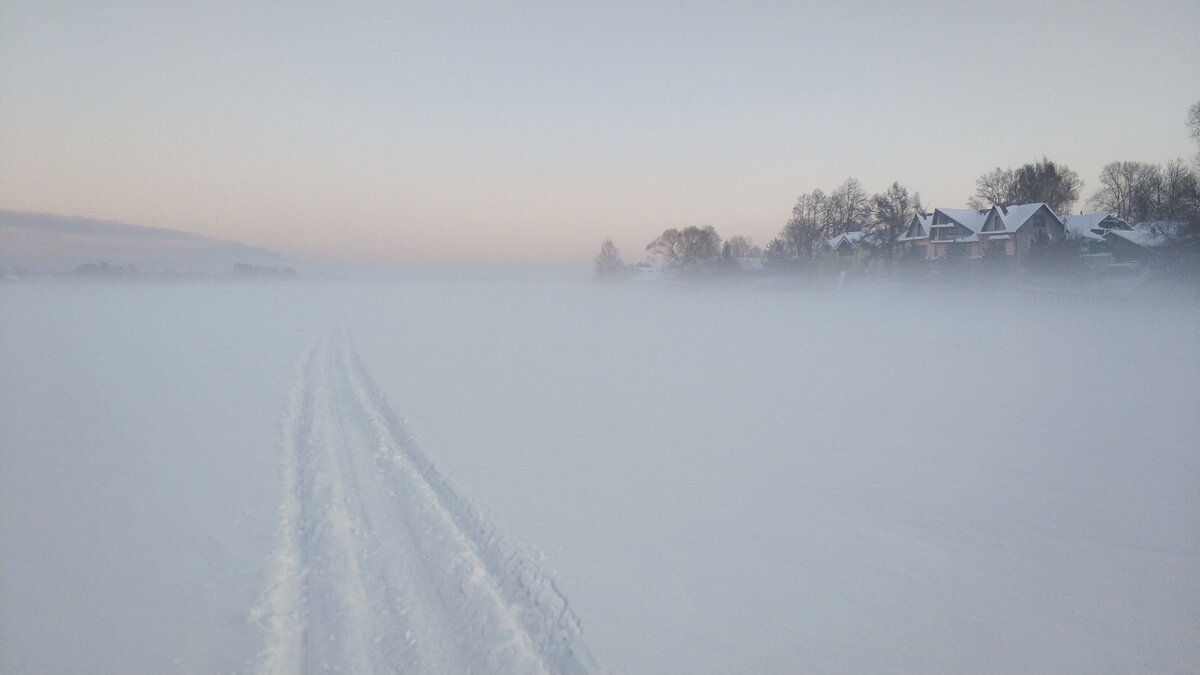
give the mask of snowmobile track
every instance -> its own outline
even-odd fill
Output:
[[[284,493],[279,511],[277,542],[263,599],[251,615],[267,631],[258,663],[259,672],[418,672],[585,673],[596,669],[581,639],[579,623],[560,592],[521,545],[490,520],[481,508],[459,496],[412,442],[366,372],[346,331],[323,333],[300,361],[281,427]]]

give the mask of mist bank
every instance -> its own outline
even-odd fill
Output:
[[[388,282],[229,284],[5,284],[0,330],[0,669],[18,671],[246,671],[263,648],[268,628],[251,617],[266,591],[282,496],[280,428],[305,355],[321,335],[344,330],[385,404],[442,476],[508,533],[529,544],[571,608],[593,655],[612,672],[1104,670],[1194,671],[1200,660],[1200,485],[1200,380],[1200,304],[1103,298],[1073,301],[901,285],[808,287],[425,279]]]
[[[57,275],[68,274],[87,266],[102,266],[151,275],[197,276],[226,273],[236,265],[259,266],[284,266],[290,262],[287,257],[264,248],[163,228],[141,226],[91,218],[6,210],[0,210],[0,266],[6,274],[22,276]]]
[[[75,285],[130,286],[232,286],[257,285],[280,286],[285,293],[321,295],[343,293],[354,294],[372,289],[449,288],[487,288],[499,293],[527,292],[532,289],[573,288],[583,297],[594,295],[617,297],[660,297],[664,303],[676,298],[762,297],[782,311],[794,309],[796,303],[828,301],[839,304],[870,305],[879,302],[928,302],[923,311],[952,314],[971,304],[1006,306],[1094,304],[1110,306],[1114,312],[1141,306],[1181,305],[1188,308],[1200,302],[1200,282],[1193,277],[1159,270],[1126,268],[1119,274],[1060,273],[999,276],[949,270],[918,274],[899,273],[890,277],[830,274],[737,274],[706,276],[664,276],[656,273],[638,274],[617,280],[592,278],[574,267],[448,266],[419,267],[303,266],[299,268],[236,264],[222,272],[206,273],[144,272],[136,268],[87,263],[65,273],[5,273],[0,279],[0,286],[71,286]]]

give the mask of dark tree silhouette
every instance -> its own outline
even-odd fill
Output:
[[[721,256],[721,239],[712,226],[690,226],[680,230],[673,228],[668,229],[647,245],[646,249],[651,255],[660,259],[665,268],[685,272],[692,272],[702,268],[704,264]]]
[[[1016,169],[1005,169],[997,168],[980,176],[976,181],[977,193],[967,201],[972,208],[982,209],[994,205],[1005,206],[1024,203],[1046,203],[1055,213],[1065,214],[1078,199],[1084,183],[1075,172],[1065,165],[1056,163],[1044,157],[1040,161],[1023,165]]]

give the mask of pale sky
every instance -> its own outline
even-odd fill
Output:
[[[641,260],[645,244],[666,228],[712,224],[722,236],[746,235],[763,245],[782,228],[798,195],[856,177],[870,193],[883,191],[894,179],[921,194],[926,206],[963,207],[980,173],[1048,157],[1079,172],[1091,195],[1101,166],[1116,159],[1158,162],[1196,156],[1185,126],[1187,108],[1200,97],[1200,2],[605,3],[511,2],[414,3],[14,2],[0,1],[0,207],[116,220],[232,239],[323,262],[587,264],[605,238],[612,238],[628,261]]]

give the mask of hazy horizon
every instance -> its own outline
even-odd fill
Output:
[[[1200,21],[1200,5],[1192,2],[1134,3],[795,3],[212,4],[204,3],[69,5],[7,1],[0,13],[0,208],[92,218],[178,230],[270,249],[295,259],[361,266],[582,268],[609,237],[630,262],[643,259],[645,245],[666,228],[711,224],[724,237],[744,235],[763,245],[784,226],[797,195],[854,177],[872,194],[899,180],[931,207],[963,207],[981,173],[1047,157],[1072,169],[1086,182],[1075,212],[1094,191],[1101,166],[1120,159],[1159,163],[1195,154],[1184,120],[1200,89],[1200,48],[1192,33]]]

